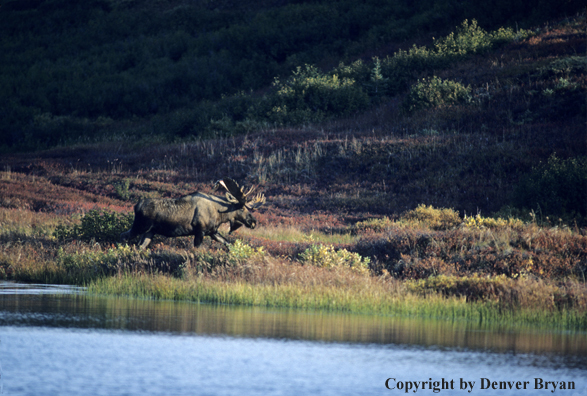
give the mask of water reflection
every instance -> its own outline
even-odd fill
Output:
[[[5,281],[0,281],[0,294],[7,294],[11,295],[16,294],[33,294],[37,295],[46,294],[54,294],[58,295],[80,293],[86,290],[85,288],[76,286],[66,285],[28,284]]]
[[[515,353],[554,354],[572,356],[587,361],[587,336],[584,332],[570,333],[524,329],[512,330],[498,327],[480,326],[470,323],[362,315],[339,314],[309,311],[268,309],[249,307],[222,306],[181,302],[155,301],[87,296],[74,290],[61,289],[61,295],[55,290],[40,292],[37,286],[31,288],[32,294],[25,294],[24,287],[11,287],[19,292],[9,294],[0,292],[0,326],[29,326],[107,329],[205,335],[225,335],[237,337],[253,337],[338,342],[406,345]],[[8,286],[0,284],[0,290],[6,291]]]

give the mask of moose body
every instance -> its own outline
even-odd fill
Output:
[[[200,246],[205,236],[209,236],[216,241],[227,245],[230,243],[217,231],[221,224],[230,223],[230,234],[243,225],[249,228],[254,228],[257,222],[250,210],[260,207],[265,201],[265,197],[259,194],[252,202],[247,202],[247,196],[252,192],[245,194],[232,179],[225,179],[216,183],[226,187],[228,191],[225,198],[203,193],[195,193],[175,199],[142,199],[134,206],[135,216],[134,221],[131,229],[121,234],[121,239],[124,241],[141,235],[140,248],[145,249],[149,244],[154,235],[162,235],[168,237],[187,236],[194,235],[194,247]]]

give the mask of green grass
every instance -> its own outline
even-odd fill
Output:
[[[274,285],[259,284],[255,285],[243,282],[233,282],[229,283],[204,279],[183,280],[161,275],[123,275],[96,280],[88,286],[88,293],[166,300],[183,300],[208,303],[307,309],[369,314],[471,321],[477,323],[488,323],[514,325],[528,325],[574,329],[587,329],[587,313],[570,310],[548,311],[533,309],[506,309],[492,302],[467,303],[464,298],[447,298],[436,295],[431,295],[424,297],[409,293],[403,294],[391,294],[383,288],[373,287],[369,289],[316,285],[303,286],[290,284]]]

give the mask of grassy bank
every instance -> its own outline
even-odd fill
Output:
[[[384,283],[370,284],[368,288],[360,288],[320,285],[301,285],[287,284],[275,285],[253,284],[242,282],[228,282],[205,279],[182,280],[160,275],[123,276],[104,278],[90,284],[88,289],[90,293],[142,298],[173,300],[183,300],[209,303],[335,311],[354,313],[470,321],[477,323],[490,323],[514,326],[525,325],[574,330],[587,330],[587,314],[582,310],[564,308],[559,310],[549,311],[533,308],[505,308],[496,302],[489,301],[468,303],[465,297],[444,297],[438,294],[429,295],[425,297],[407,292],[399,292],[403,287],[397,285],[393,287]],[[390,288],[394,288],[396,292],[390,292]]]

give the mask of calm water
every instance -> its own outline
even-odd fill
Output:
[[[408,386],[410,394],[475,395],[528,395],[553,394],[553,383],[544,389],[546,382],[558,382],[554,394],[587,395],[587,334],[534,331],[530,329],[509,330],[481,327],[470,324],[284,310],[272,310],[196,304],[87,297],[80,291],[69,287],[31,286],[0,282],[0,356],[2,393],[8,395],[382,395],[405,394]],[[507,387],[509,380],[514,389],[499,389],[500,381]],[[434,392],[434,380],[441,389],[443,378],[445,389]],[[542,380],[542,389],[536,390],[536,377]],[[575,386],[574,390],[561,389],[561,381],[567,387]],[[495,390],[488,381],[497,381]],[[517,381],[522,389],[515,389]]]

